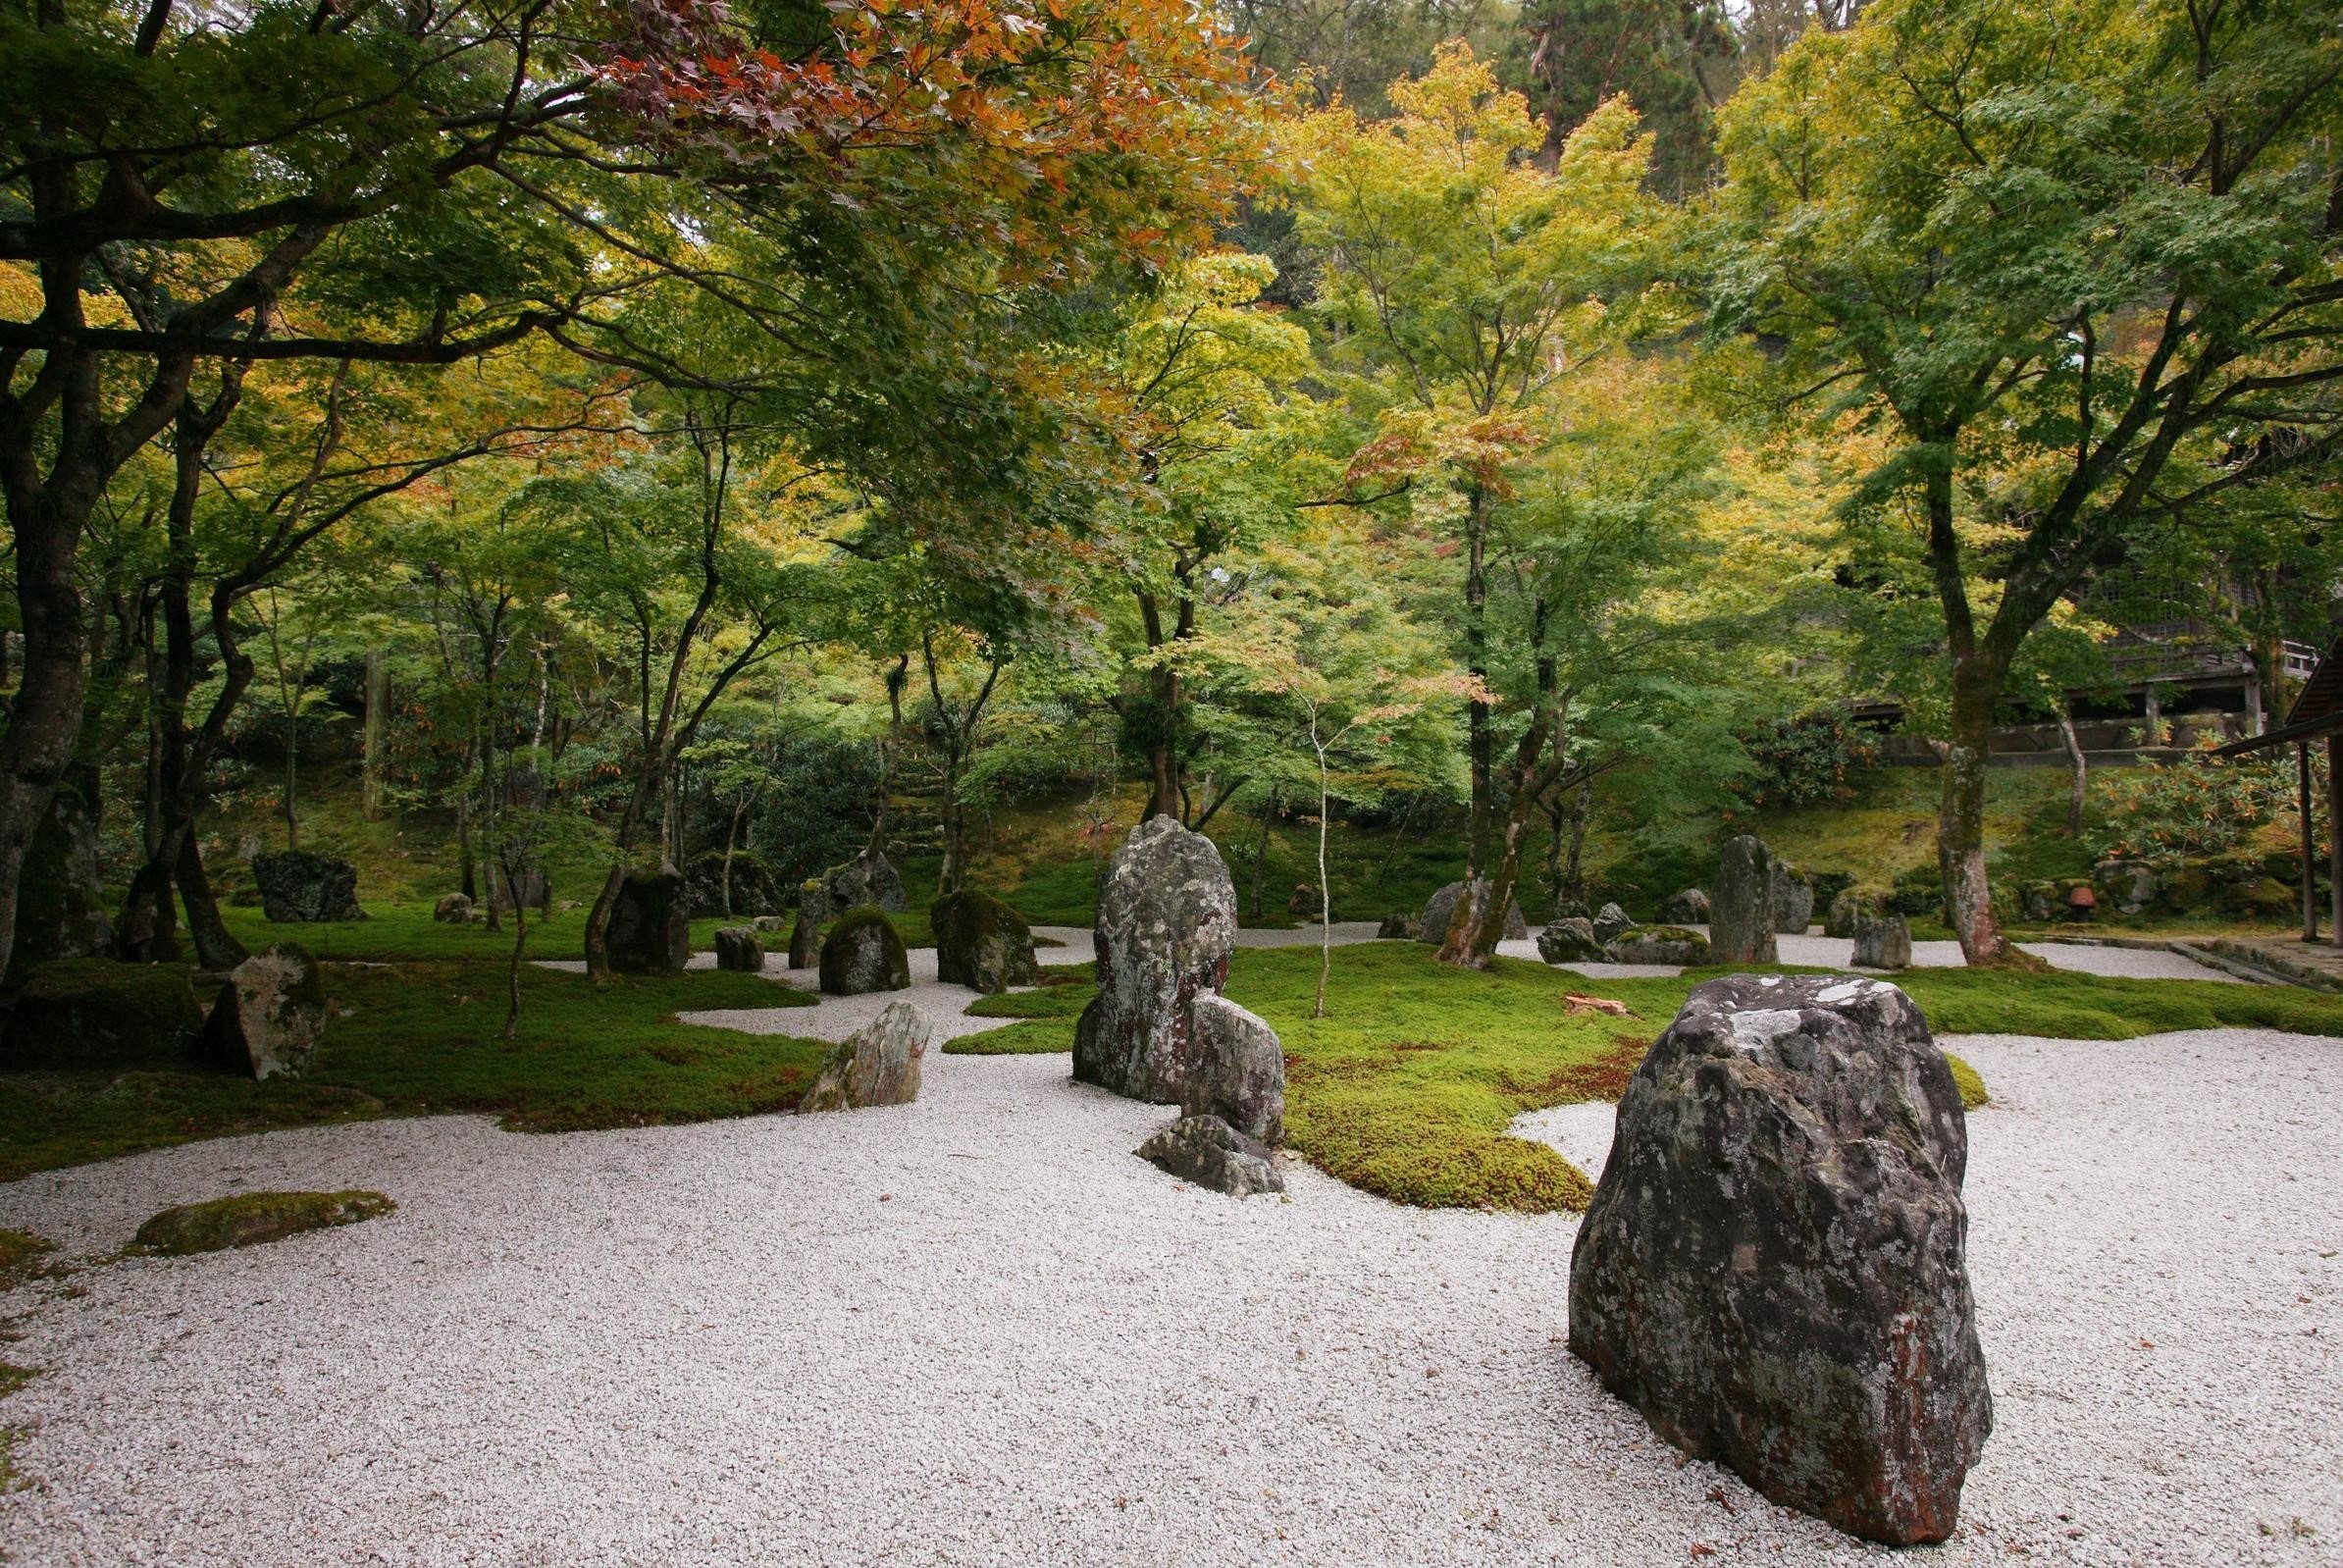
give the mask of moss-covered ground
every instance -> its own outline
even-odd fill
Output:
[[[555,1130],[702,1121],[787,1108],[803,1093],[828,1047],[812,1042],[679,1023],[677,1011],[811,1005],[810,997],[771,980],[710,969],[671,979],[617,978],[600,988],[579,975],[527,967],[518,1035],[504,1039],[505,974],[499,963],[424,961],[333,965],[326,969],[331,1018],[317,1057],[305,1076],[259,1081],[210,1072],[16,1072],[0,1074],[0,1179],[193,1139],[375,1117],[455,1111],[491,1113],[515,1130]]]

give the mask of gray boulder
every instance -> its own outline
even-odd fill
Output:
[[[1420,932],[1420,916],[1399,911],[1385,916],[1379,927],[1377,935],[1380,940],[1414,940]]]
[[[460,892],[452,892],[440,898],[435,905],[433,915],[435,921],[443,923],[459,924],[467,923],[472,919],[475,907],[473,899]]]
[[[2036,881],[2024,885],[2020,892],[2021,909],[2025,919],[2035,922],[2047,922],[2057,918],[2063,912],[2063,901],[2057,883],[2051,881]]]
[[[1965,1268],[1965,1124],[1957,1087],[1919,1012],[1895,985],[1858,977],[1736,975],[1698,987],[1636,1071],[1620,1104],[1614,1146],[1574,1247],[1568,1343],[1612,1392],[1641,1411],[1655,1432],[1692,1456],[1729,1464],[1764,1495],[1865,1539],[1900,1544],[1946,1540],[1955,1526],[1961,1486],[1991,1428],[1991,1402]]]
[[[1672,966],[1694,966],[1708,963],[1711,949],[1709,940],[1697,932],[1675,926],[1656,925],[1645,927],[1633,927],[1605,945],[1603,955],[1610,963]]]
[[[356,867],[348,862],[296,850],[258,856],[251,863],[266,918],[272,922],[298,923],[365,919],[355,898]]]
[[[763,945],[755,930],[750,927],[732,926],[717,929],[714,934],[714,950],[718,968],[725,971],[762,973],[764,955]]]
[[[1852,964],[1860,967],[1895,970],[1910,967],[1912,955],[1911,940],[1907,919],[1900,914],[1866,912],[1858,916],[1854,924]]]
[[[824,994],[846,996],[904,989],[910,986],[908,954],[901,938],[883,913],[870,907],[851,911],[833,925],[818,954],[818,988]]]
[[[907,1002],[890,1003],[877,1018],[833,1049],[797,1110],[802,1114],[911,1103],[919,1093],[922,1059],[933,1035],[933,1021],[924,1011]]]
[[[684,877],[677,871],[655,873],[628,873],[622,877],[615,893],[605,936],[605,953],[609,967],[614,972],[670,977],[684,972],[690,957],[688,898]]]
[[[1602,960],[1604,946],[1597,938],[1591,922],[1586,918],[1573,916],[1554,920],[1541,929],[1537,938],[1537,948],[1541,958],[1550,965],[1563,965]]]
[[[1772,865],[1769,898],[1774,930],[1779,933],[1803,935],[1812,921],[1814,904],[1814,883],[1801,871],[1776,857]]]
[[[1708,923],[1711,912],[1710,899],[1705,891],[1694,886],[1681,890],[1670,898],[1662,909],[1661,919],[1664,923],[1679,925],[1695,925]]]
[[[818,924],[851,910],[871,907],[887,913],[904,913],[907,908],[901,877],[881,851],[873,847],[805,884],[801,892],[801,915],[809,911]]]
[[[1635,920],[1615,901],[1603,904],[1593,917],[1591,923],[1594,934],[1599,941],[1607,945],[1636,926]]]
[[[1417,940],[1436,946],[1444,942],[1457,901],[1464,887],[1462,880],[1444,885],[1428,900],[1421,918]],[[1524,940],[1529,935],[1525,917],[1516,900],[1508,905],[1504,934],[1505,940]]]
[[[1234,886],[1214,844],[1167,815],[1158,815],[1136,827],[1115,854],[1102,878],[1094,931],[1098,993],[1076,1021],[1072,1077],[1128,1097],[1160,1104],[1181,1104],[1195,1062],[1194,1003],[1223,986],[1237,928]]]
[[[792,927],[790,917],[786,915],[768,914],[755,916],[752,921],[753,929],[761,934],[784,934]]]
[[[1014,986],[1032,985],[1040,976],[1027,921],[1005,902],[982,891],[967,889],[937,900],[930,913],[941,981],[965,985],[983,994],[997,994]]]
[[[552,900],[549,878],[543,869],[531,867],[508,876],[500,866],[492,866],[488,878],[493,906],[500,913],[512,911],[516,904],[544,915],[550,912]]]
[[[787,967],[792,969],[804,969],[813,967],[818,964],[820,949],[819,921],[801,913],[791,932],[788,950]]]
[[[1726,844],[1711,899],[1710,938],[1713,962],[1730,965],[1772,964],[1779,962],[1772,903],[1776,862],[1770,851],[1753,835],[1740,835]]]
[[[1829,905],[1824,921],[1824,935],[1840,939],[1851,938],[1854,934],[1857,921],[1867,915],[1875,917],[1887,912],[1883,897],[1849,888],[1838,893]]]
[[[2157,896],[2160,886],[2156,871],[2146,861],[2109,859],[2098,862],[2094,868],[2095,889],[2102,905],[2111,904],[2120,914],[2137,915],[2146,910]]]
[[[261,1080],[278,1075],[296,1075],[306,1067],[324,1031],[327,1018],[327,1001],[319,963],[307,950],[290,943],[277,945],[240,963],[226,975],[202,1035],[203,1053],[224,1068]]]
[[[1197,998],[1192,1009],[1196,1055],[1180,1108],[1187,1117],[1216,1116],[1239,1132],[1272,1146],[1281,1142],[1285,1085],[1284,1056],[1278,1036],[1265,1020],[1220,994],[1208,993]]]
[[[1270,1147],[1229,1126],[1221,1117],[1207,1115],[1187,1115],[1147,1140],[1134,1152],[1170,1174],[1196,1184],[1238,1197],[1284,1190],[1284,1181]]]

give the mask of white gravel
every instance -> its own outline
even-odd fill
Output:
[[[1682,1465],[1562,1349],[1571,1219],[1400,1210],[1299,1168],[1288,1200],[1233,1201],[1172,1182],[1127,1152],[1170,1114],[1067,1083],[1063,1057],[930,1058],[919,1103],[885,1111],[555,1136],[508,1135],[469,1117],[382,1123],[211,1141],[0,1186],[0,1219],[93,1252],[119,1246],[154,1209],[239,1188],[378,1186],[402,1204],[388,1219],[209,1258],[123,1261],[0,1299],[20,1338],[5,1354],[43,1373],[1,1406],[27,1488],[0,1498],[0,1556],[35,1564],[1159,1564],[1168,1563],[1670,1565],[1708,1544],[1715,1563],[1861,1563],[1882,1555],[1766,1504],[1711,1466]],[[1972,1262],[2001,1418],[1942,1564],[2333,1564],[2343,1529],[2343,1176],[2331,1112],[2343,1083],[2336,1043],[2220,1029],[2105,1045],[1978,1036],[1950,1041],[1983,1071],[1999,1102],[1972,1120]]]

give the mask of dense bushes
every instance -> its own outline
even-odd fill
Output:
[[[1842,797],[1850,771],[1876,765],[1879,754],[1873,739],[1839,712],[1817,710],[1793,717],[1767,721],[1740,738],[1754,772],[1731,786],[1750,808],[1795,807]]]

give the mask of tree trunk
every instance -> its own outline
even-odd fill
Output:
[[[241,943],[228,930],[202,860],[191,822],[181,838],[176,878],[198,965],[209,969],[230,969],[250,956]]]
[[[2009,966],[2017,952],[2002,936],[1991,905],[1984,841],[1988,758],[1998,674],[1976,654],[1955,657],[1950,737],[1944,754],[1938,847],[1947,917],[1970,967]]]
[[[379,821],[385,815],[384,787],[390,683],[386,652],[376,648],[366,653],[361,810],[364,820]]]
[[[1320,745],[1317,750],[1320,783],[1320,803],[1317,862],[1321,912],[1322,964],[1315,996],[1314,1018],[1323,1019],[1326,1015],[1326,996],[1330,970],[1330,893],[1328,889],[1328,851],[1329,796],[1326,749]]]
[[[11,497],[10,521],[15,532],[17,594],[25,637],[23,672],[0,738],[0,956],[14,951],[16,914],[25,858],[58,785],[73,760],[81,721],[85,676],[83,605],[73,562],[83,523],[97,496],[60,496],[52,485],[26,506]]]
[[[455,809],[460,873],[460,891],[477,905],[480,898],[475,855],[472,835],[468,789],[459,789],[456,796]],[[467,756],[462,773],[468,778],[472,759]]]
[[[1494,727],[1491,706],[1477,695],[1468,706],[1468,738],[1471,789],[1470,821],[1466,877],[1467,883],[1484,876],[1493,810]],[[1478,685],[1484,685],[1487,677],[1485,557],[1491,503],[1486,488],[1475,483],[1470,494],[1467,523],[1468,566],[1465,601],[1468,672]]]
[[[515,939],[508,967],[508,1010],[504,1032],[508,1042],[516,1037],[521,1006],[521,980],[528,925],[524,901],[515,896],[514,903]],[[514,879],[508,867],[499,862],[509,887]]]
[[[1254,849],[1249,899],[1251,923],[1258,927],[1261,921],[1271,820],[1276,811],[1276,800],[1274,792],[1265,798],[1259,821]]]
[[[2084,830],[2087,788],[2087,760],[2072,714],[2071,704],[2062,702],[2058,710],[2058,722],[2062,740],[2070,763],[2070,786],[2067,830],[2070,838],[2081,838]]]

